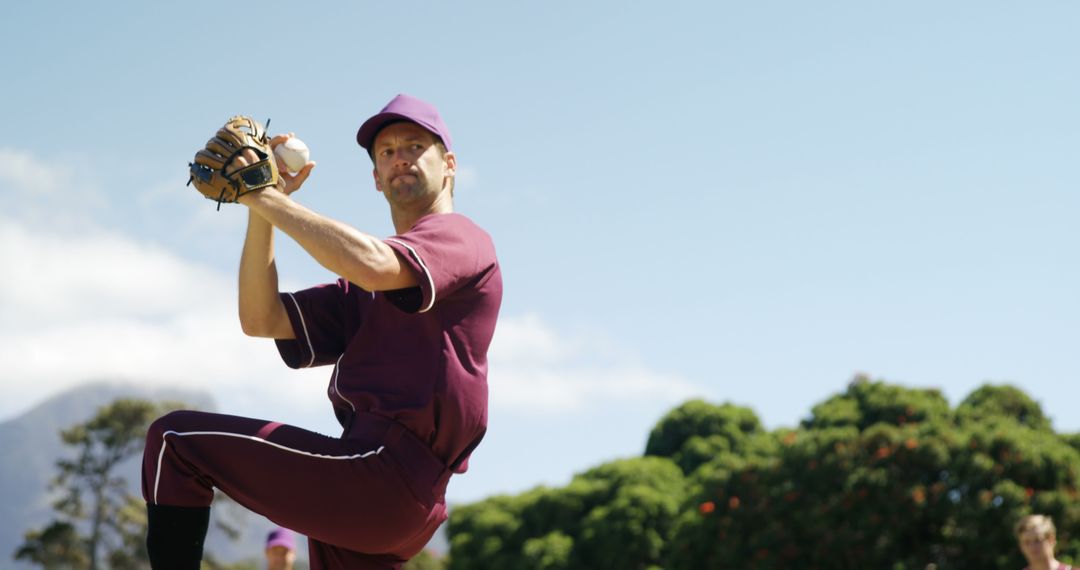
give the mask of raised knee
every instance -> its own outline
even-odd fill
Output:
[[[155,447],[160,444],[165,433],[169,431],[179,431],[187,418],[194,412],[187,410],[178,410],[166,414],[160,417],[151,423],[147,431],[146,442],[148,448]]]

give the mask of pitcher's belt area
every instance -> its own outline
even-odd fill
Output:
[[[387,417],[370,413],[360,412],[354,414],[343,438],[361,443],[373,449],[384,446],[382,453],[388,453],[401,464],[412,480],[414,491],[426,502],[435,502],[442,501],[450,474],[448,468],[433,452],[431,448],[402,423]]]

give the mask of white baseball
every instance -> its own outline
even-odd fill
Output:
[[[309,160],[310,156],[310,151],[306,144],[298,138],[292,137],[275,148],[274,153],[286,166],[289,172],[297,172],[303,168]]]

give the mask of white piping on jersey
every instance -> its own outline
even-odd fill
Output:
[[[389,238],[385,241],[390,241],[401,245],[406,248],[419,264],[425,275],[429,284],[431,291],[431,298],[427,306],[417,312],[422,313],[428,311],[433,305],[435,301],[436,295],[435,285],[429,270],[420,255],[416,252],[414,248],[400,240]]]
[[[158,459],[156,472],[155,476],[154,491],[154,503],[157,504],[157,499],[158,489],[161,471],[161,466],[166,445],[164,433],[162,439],[162,444]]]
[[[315,355],[303,314],[295,298],[292,293],[286,293],[292,301],[295,307],[303,329],[304,338],[307,343],[311,357],[308,364],[303,367],[310,367],[314,364]]]
[[[338,359],[335,365],[334,373],[333,378],[333,382],[334,392],[348,403],[354,412],[356,411],[355,405],[347,398],[341,392],[338,386],[337,382],[339,374],[340,362],[344,355],[344,352]]]
[[[154,503],[157,504],[158,489],[161,471],[161,465],[166,446],[165,437],[170,434],[178,436],[205,435],[219,435],[251,440],[255,442],[262,443],[293,453],[315,458],[338,460],[364,459],[372,455],[379,455],[386,446],[380,446],[374,450],[359,454],[337,456],[318,454],[287,447],[258,437],[226,432],[207,431],[185,432],[179,432],[170,430],[163,433],[162,438],[162,448],[159,454],[157,472],[155,476],[154,495]]]

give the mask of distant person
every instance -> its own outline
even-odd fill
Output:
[[[269,533],[265,547],[266,565],[267,570],[293,570],[296,557],[295,540],[294,533],[287,529],[279,527]]]
[[[1056,543],[1056,529],[1051,518],[1044,515],[1030,515],[1020,519],[1015,528],[1015,532],[1021,551],[1029,563],[1025,570],[1073,570],[1072,566],[1057,561],[1054,554]]]

